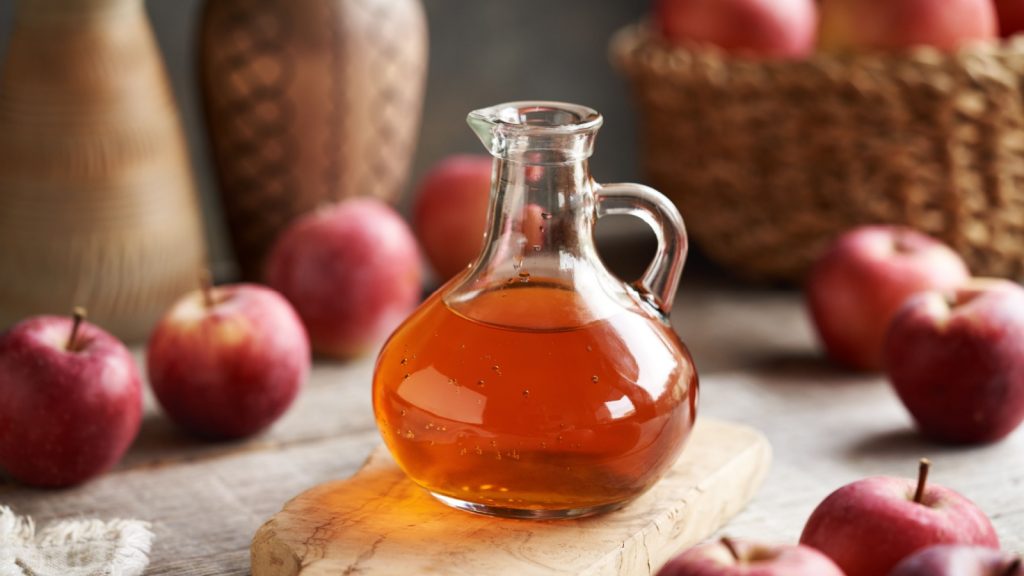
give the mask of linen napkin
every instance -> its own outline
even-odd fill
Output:
[[[17,515],[8,507],[0,505],[0,576],[140,576],[148,564],[153,535],[147,522],[117,519],[108,521],[81,519],[54,522],[37,532],[31,518]]]

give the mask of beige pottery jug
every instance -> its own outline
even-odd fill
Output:
[[[163,64],[141,0],[20,0],[0,82],[0,326],[6,326],[28,315],[69,312],[74,304],[88,307],[91,320],[127,340],[143,339],[167,306],[197,283],[197,272],[204,266],[205,250],[201,222],[183,131]]]

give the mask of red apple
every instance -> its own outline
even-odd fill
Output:
[[[214,439],[239,438],[260,432],[278,419],[292,403],[306,378],[310,367],[310,349],[308,339],[299,318],[286,300],[269,288],[248,284],[238,284],[198,290],[179,299],[163,317],[150,337],[147,353],[147,364],[150,383],[158,401],[169,417],[181,427],[197,435]]]
[[[440,279],[445,280],[465,269],[479,254],[483,246],[483,240],[488,214],[493,158],[487,155],[454,155],[444,159],[433,167],[423,178],[417,187],[412,220],[414,229],[426,255]]]
[[[675,44],[702,43],[715,45],[728,52],[757,57],[801,58],[813,54],[818,20],[817,6],[814,0],[656,0],[653,9],[654,23],[665,39]]]
[[[43,316],[26,319],[0,335],[0,465],[13,477],[27,484],[46,487],[62,487],[78,484],[109,469],[120,460],[138,433],[142,412],[141,379],[133,357],[120,341],[95,325],[83,321],[84,311],[77,310],[75,318]]]
[[[1019,32],[1024,31],[1024,0],[994,0],[994,5],[996,10],[999,27],[1000,35],[1004,37],[1009,37]]]
[[[925,292],[912,297],[892,320],[884,347],[884,359],[889,380],[922,432],[935,440],[958,443],[984,443],[1002,439],[1018,427],[1024,418],[1024,288],[1005,280],[976,279],[949,293]]]
[[[827,557],[810,547],[795,545],[769,545],[723,538],[719,541],[696,546],[672,559],[658,571],[657,576],[844,576],[841,570]]]
[[[1020,556],[1010,553],[983,547],[959,545],[937,545],[922,550],[904,559],[887,576],[1024,576],[1024,571]]]
[[[908,228],[885,226],[864,226],[841,235],[818,261],[809,273],[805,287],[807,302],[820,339],[830,357],[837,362],[848,367],[863,370],[877,370],[881,368],[882,346],[889,321],[908,297],[920,291],[951,289],[967,281],[971,275],[962,259],[952,250],[937,240]]]
[[[380,344],[417,305],[421,294],[422,268],[417,244],[406,223],[389,205],[370,197],[347,200],[301,218],[286,229],[275,244],[268,258],[267,283],[278,290],[292,303],[306,327],[314,350],[327,356],[345,358],[363,354]]]
[[[861,51],[870,50],[901,51],[912,47],[925,45],[952,52],[967,42],[992,39],[997,35],[996,13],[991,0],[822,0],[820,4],[821,22],[818,46],[827,51]]]
[[[969,544],[998,549],[999,545],[995,530],[986,515],[971,502],[952,490],[935,484],[927,484],[928,461],[923,459],[918,480],[892,477],[871,477],[842,486],[821,502],[813,512],[803,530],[799,543],[816,548],[834,560],[847,576],[879,576],[885,574],[904,558],[921,549],[938,544]]]

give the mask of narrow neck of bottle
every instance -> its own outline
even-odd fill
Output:
[[[555,164],[532,163],[521,157],[497,157],[494,164],[487,246],[478,267],[486,270],[497,279],[522,282],[544,278],[556,281],[563,278],[592,244],[593,211],[593,194],[587,159]]]

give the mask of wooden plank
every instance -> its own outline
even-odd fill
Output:
[[[567,574],[617,575],[648,574],[681,547],[695,543],[716,530],[748,502],[768,471],[771,450],[763,435],[749,427],[706,419],[699,421],[688,446],[670,472],[647,493],[620,510],[590,518],[562,521],[532,521],[500,519],[475,515],[444,506],[406,478],[382,448],[354,478],[321,485],[295,498],[260,529],[253,541],[252,564],[253,576],[324,576],[355,573],[371,575],[400,574],[439,574],[542,575]]]
[[[373,358],[367,357],[350,363],[318,362],[306,387],[288,413],[267,432],[247,440],[231,442],[206,442],[181,433],[160,412],[148,389],[144,422],[137,441],[116,470],[79,487],[66,490],[35,490],[9,481],[0,485],[0,503],[12,506],[18,514],[30,514],[38,524],[67,517],[129,517],[152,521],[156,536],[148,575],[199,575],[248,574],[250,540],[257,527],[291,497],[319,483],[353,474],[380,440],[373,418],[370,395]]]
[[[755,501],[728,526],[729,535],[795,543],[813,508],[835,488],[863,477],[878,475],[916,477],[918,459],[926,455],[933,463],[930,480],[956,490],[973,501],[990,516],[1005,549],[1024,552],[1024,426],[999,444],[971,447],[943,445],[927,441],[914,430],[912,420],[885,379],[876,375],[859,376],[843,373],[814,356],[786,360],[756,372],[726,374],[707,379],[702,389],[702,414],[747,423],[764,431],[775,449],[775,462],[764,486]]]
[[[247,439],[223,442],[210,442],[190,436],[181,431],[161,413],[147,386],[145,392],[143,423],[137,439],[113,473],[140,468],[158,468],[261,451],[281,452],[291,446],[297,446],[321,440],[377,432],[372,412],[371,391],[373,359],[368,357],[348,363],[317,363],[306,386],[288,412],[266,432]],[[0,479],[0,499],[23,488],[11,480]]]
[[[956,489],[976,501],[992,518],[1006,549],[1024,551],[1024,458],[1024,431],[1019,431],[999,445],[970,449],[928,444],[913,432],[909,419],[882,377],[848,377],[807,356],[753,372],[709,376],[703,380],[701,415],[747,422],[765,431],[775,450],[773,467],[756,499],[725,528],[731,535],[786,542],[796,541],[805,520],[818,501],[839,485],[872,474],[913,475],[916,458],[927,454],[935,463],[932,480]],[[262,446],[255,450],[182,460],[165,466],[146,466],[115,472],[79,488],[63,491],[41,491],[15,486],[0,494],[0,501],[41,522],[74,516],[143,518],[154,522],[157,534],[150,574],[186,575],[247,574],[249,569],[248,545],[258,526],[292,497],[321,482],[343,478],[355,472],[379,440],[373,428],[325,440]],[[368,410],[368,392],[359,400],[367,383],[338,381],[310,387],[308,403],[288,417],[301,421],[306,410],[323,409],[331,426]],[[293,434],[292,426],[307,426],[295,421],[269,434]]]
[[[77,516],[102,518],[131,517],[152,522],[155,536],[148,575],[186,576],[243,575],[249,572],[248,548],[253,534],[263,522],[293,496],[317,484],[333,479],[346,477],[358,469],[372,449],[381,442],[375,431],[290,446],[282,450],[260,450],[160,467],[143,467],[116,472],[77,488],[62,491],[22,489],[0,497],[0,503],[11,505],[18,514],[30,514],[40,526],[52,520]]]
[[[330,362],[317,362],[304,389],[286,414],[266,432],[245,440],[226,442],[207,442],[191,437],[177,429],[160,411],[147,386],[145,415],[139,437],[120,465],[120,470],[144,466],[160,466],[257,450],[272,449],[352,434],[359,434],[376,430],[372,410],[371,391],[374,357],[365,357],[348,363]]]
[[[743,288],[720,280],[700,278],[691,279],[685,275],[673,309],[672,324],[690,350],[701,377],[755,368],[787,358],[805,358],[817,354],[814,334],[799,294],[792,291]]]
[[[774,465],[756,499],[725,528],[730,534],[784,542],[795,541],[813,507],[830,491],[844,483],[872,474],[914,475],[917,458],[925,454],[934,461],[933,480],[964,493],[991,516],[1006,549],[1024,551],[1024,428],[997,445],[973,448],[945,447],[928,443],[913,432],[910,420],[881,376],[849,376],[821,362],[798,293],[751,289],[717,281],[697,283],[686,277],[673,322],[691,348],[702,376],[700,418],[716,417],[750,424],[764,431],[775,448]],[[154,522],[157,535],[149,574],[236,575],[249,574],[249,543],[257,528],[289,499],[314,485],[352,475],[379,441],[370,411],[372,356],[350,363],[316,362],[309,385],[290,412],[267,433],[245,442],[210,444],[178,434],[150,403],[143,430],[121,469],[73,490],[41,491],[0,483],[0,502],[33,516],[40,524],[67,517],[136,517]]]

